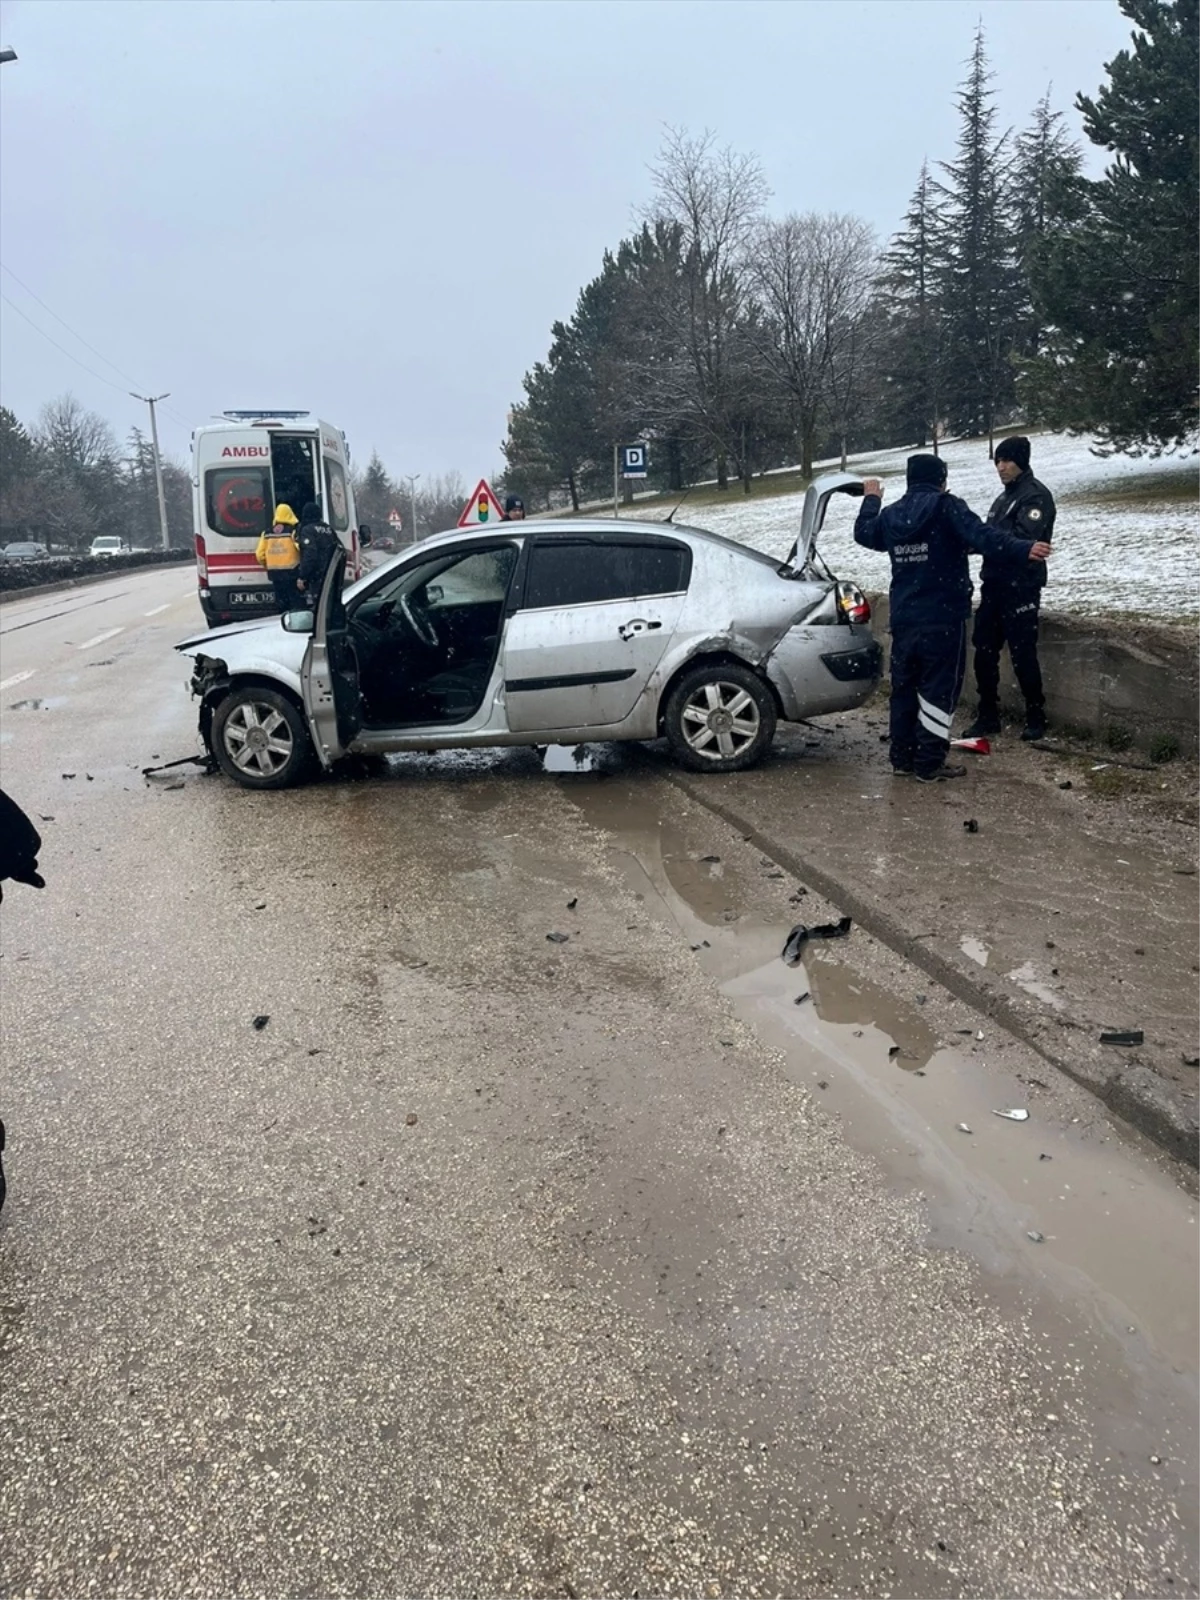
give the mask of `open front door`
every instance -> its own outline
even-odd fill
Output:
[[[347,554],[341,547],[328,568],[316,609],[314,630],[301,669],[303,699],[314,744],[322,766],[328,768],[345,753],[361,726],[358,664],[350,637],[342,593]]]

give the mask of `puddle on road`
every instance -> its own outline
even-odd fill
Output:
[[[960,948],[965,955],[981,967],[986,967],[988,964],[990,952],[987,946],[977,938],[970,936],[963,936],[959,942]]]
[[[558,774],[582,774],[596,772],[597,762],[593,747],[583,744],[572,747],[554,745],[547,747],[543,759],[543,765],[546,772]]]
[[[850,1142],[882,1162],[892,1176],[927,1193],[934,1242],[967,1250],[992,1274],[1026,1276],[1090,1303],[1135,1370],[1147,1371],[1147,1340],[1183,1375],[1194,1374],[1196,1334],[1194,1297],[1195,1207],[1166,1172],[1121,1139],[1092,1142],[1043,1103],[1020,1125],[993,1115],[994,1109],[1026,1105],[1029,1091],[1012,1074],[958,1048],[943,1047],[919,1010],[859,973],[833,950],[810,945],[801,970],[786,968],[779,956],[789,925],[759,916],[720,859],[697,857],[681,826],[659,819],[640,795],[614,775],[615,782],[571,784],[567,792],[589,822],[612,838],[614,853],[631,887],[673,923],[745,1022],[786,1057],[790,1075],[840,1118]],[[997,1036],[985,1022],[985,1039]]]
[[[1034,962],[1027,962],[1005,974],[1007,978],[1031,995],[1058,1010],[1064,1009],[1064,1003],[1060,995],[1045,981],[1039,977]]]

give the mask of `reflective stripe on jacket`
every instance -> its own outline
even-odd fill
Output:
[[[282,533],[271,530],[261,535],[256,551],[256,560],[269,571],[292,570],[299,566],[300,554],[298,543],[290,529]]]

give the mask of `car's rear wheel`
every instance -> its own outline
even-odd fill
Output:
[[[664,713],[665,732],[675,761],[692,770],[702,772],[727,772],[745,769],[760,761],[773,741],[777,721],[774,699],[768,686],[751,669],[735,664],[715,663],[696,667],[683,674],[668,697]]]
[[[234,689],[217,707],[212,726],[212,750],[222,771],[244,787],[262,790],[278,790],[301,782],[312,771],[315,755],[302,712],[286,695],[265,687],[254,685]]]

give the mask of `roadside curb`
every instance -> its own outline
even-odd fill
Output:
[[[114,576],[132,575],[143,572],[160,571],[170,567],[187,568],[187,563],[179,559],[169,561],[145,563],[135,567],[88,574],[72,579],[65,579],[46,584],[14,589],[0,589],[0,606],[20,600],[45,596],[112,580]]]
[[[847,882],[766,833],[746,815],[704,793],[704,783],[669,768],[658,768],[660,775],[743,836],[792,875],[804,881],[857,922],[868,933],[929,976],[957,998],[986,1014],[1050,1065],[1091,1091],[1112,1111],[1181,1162],[1200,1167],[1200,1128],[1195,1107],[1169,1083],[1134,1058],[1124,1057],[1109,1067],[1086,1051],[1084,1025],[1059,1016],[1052,1019],[1033,1000],[1026,1005],[997,990],[995,983],[975,976],[932,949],[888,911]],[[1079,1049],[1064,1048],[1064,1041],[1078,1039]]]

